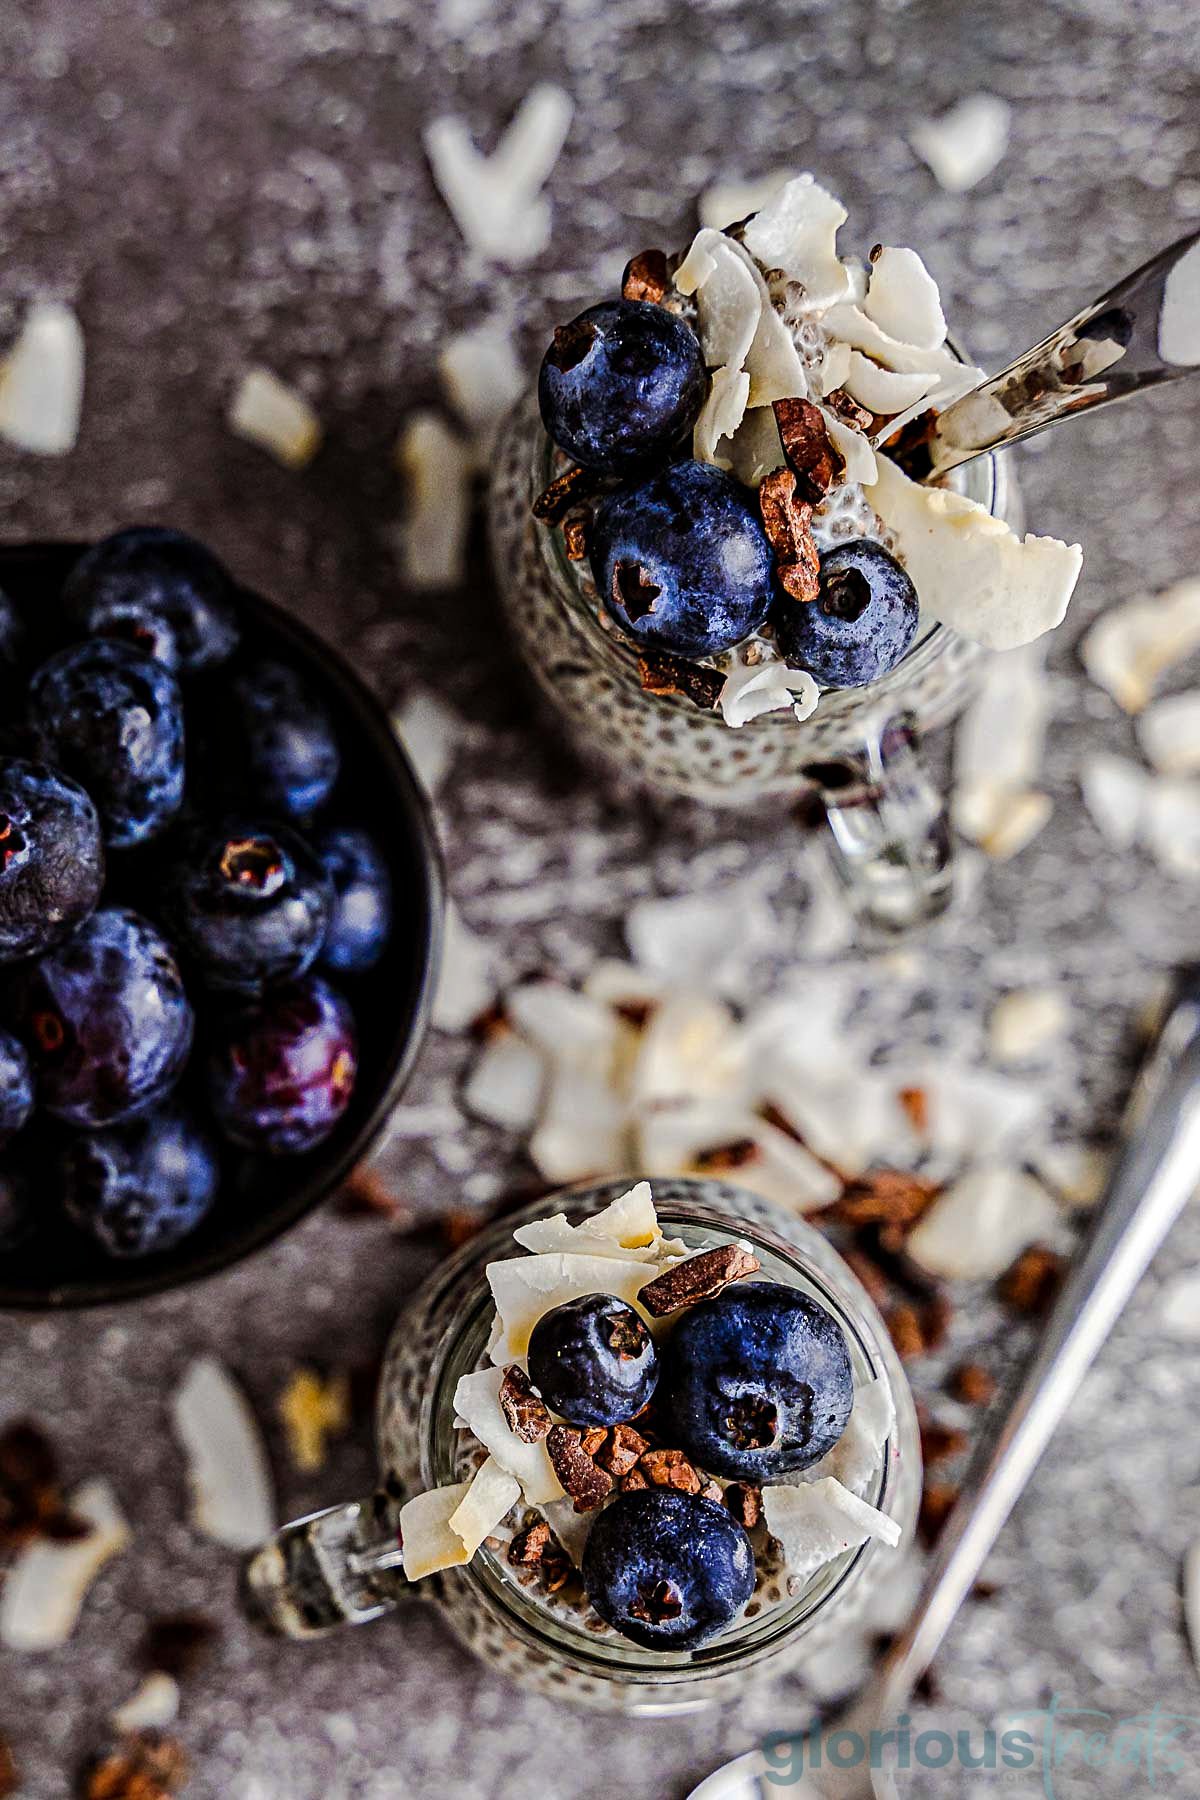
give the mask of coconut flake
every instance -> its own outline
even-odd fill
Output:
[[[473,460],[468,445],[434,412],[417,412],[409,417],[396,446],[396,462],[407,488],[406,514],[399,536],[401,572],[406,585],[421,591],[458,587],[465,580],[465,544],[470,519]]]
[[[573,1226],[562,1212],[514,1229],[514,1241],[532,1252],[600,1255],[655,1264],[686,1251],[682,1241],[665,1239],[658,1222],[649,1182],[643,1181],[595,1214]]]
[[[462,718],[439,698],[425,689],[411,691],[391,716],[391,723],[428,795],[435,798],[452,765],[465,731]]]
[[[854,1495],[862,1497],[873,1482],[880,1466],[883,1448],[894,1427],[896,1415],[891,1389],[885,1377],[879,1376],[856,1389],[850,1418],[841,1438],[825,1456],[811,1468],[802,1472],[800,1479],[807,1484],[832,1476]]]
[[[983,370],[962,364],[947,347],[927,348],[893,338],[855,302],[844,301],[830,309],[822,321],[824,329],[832,336],[890,370],[907,375],[919,373],[936,375],[939,388],[942,381],[965,382],[971,388],[984,379]],[[888,433],[895,428],[889,422]]]
[[[967,834],[974,836],[987,856],[994,861],[1005,861],[1017,856],[1044,828],[1053,813],[1053,800],[1041,791],[1030,790],[1023,792],[1002,792],[995,795],[981,828]]]
[[[745,247],[764,269],[778,269],[804,287],[806,303],[814,309],[826,308],[847,295],[852,277],[837,255],[836,234],[849,216],[841,203],[806,173],[787,182],[747,224],[742,235]]]
[[[873,1163],[884,1158],[894,1162],[910,1134],[891,1079],[861,1070],[849,1073],[816,1069],[806,1060],[794,1064],[783,1058],[768,1077],[765,1096],[816,1156],[835,1165],[848,1178],[862,1173]]]
[[[111,1714],[113,1728],[120,1733],[164,1730],[175,1721],[179,1714],[181,1698],[179,1685],[171,1675],[163,1671],[153,1671],[146,1676],[126,1702]]]
[[[811,716],[819,702],[820,690],[813,677],[803,670],[794,668],[773,656],[765,656],[758,663],[749,665],[738,662],[729,670],[719,697],[719,705],[727,725],[737,728],[767,713],[790,708],[800,722]]]
[[[573,1502],[568,1496],[541,1504],[539,1511],[575,1567],[579,1569],[594,1518],[593,1514],[576,1512]]]
[[[1200,1269],[1195,1269],[1175,1277],[1165,1285],[1159,1297],[1156,1315],[1161,1328],[1171,1336],[1190,1341],[1200,1341]]]
[[[275,1518],[275,1500],[271,1471],[261,1431],[243,1390],[217,1359],[206,1356],[193,1360],[172,1399],[172,1421],[188,1457],[193,1523],[197,1530],[231,1549],[255,1549],[273,1534]]]
[[[546,1063],[540,1052],[512,1031],[502,1030],[486,1043],[464,1086],[463,1104],[471,1114],[512,1132],[529,1132],[539,1116],[547,1075]]]
[[[718,444],[735,434],[745,414],[750,394],[750,376],[743,371],[725,367],[716,370],[711,378],[709,392],[696,423],[693,434],[693,454],[696,460],[711,463],[719,467],[728,467],[728,459],[717,455]]]
[[[847,371],[843,385],[853,398],[873,413],[883,415],[896,414],[925,398],[938,384],[938,376],[931,372],[900,373],[884,368],[846,345]]]
[[[867,291],[862,311],[893,339],[929,350],[939,349],[946,340],[947,328],[937,285],[918,253],[908,248],[884,247],[873,255]]]
[[[913,482],[888,458],[880,457],[875,481],[868,484],[870,502],[895,534],[900,555],[927,611],[962,635],[991,649],[1004,650],[1028,643],[1058,625],[1064,617],[1082,566],[1082,550],[1052,538],[1027,535],[1022,539],[984,507],[952,491],[925,487]]]
[[[445,916],[441,970],[431,1013],[431,1022],[436,1029],[451,1032],[463,1030],[489,1006],[496,991],[489,944],[466,926],[455,903],[448,900]]]
[[[450,405],[472,438],[477,464],[486,464],[499,426],[520,397],[525,387],[525,377],[510,330],[499,320],[490,319],[471,330],[446,337],[437,362],[442,385]]]
[[[1032,1161],[1037,1174],[1052,1190],[1059,1201],[1070,1210],[1086,1211],[1095,1206],[1105,1192],[1111,1167],[1111,1155],[1095,1147],[1069,1143],[1055,1143],[1044,1146],[1034,1153]]]
[[[398,1519],[405,1577],[413,1582],[440,1570],[460,1566],[469,1561],[469,1554],[462,1539],[450,1526],[450,1519],[457,1511],[469,1491],[470,1483],[462,1482],[436,1488],[415,1496],[402,1506]]]
[[[745,1087],[745,1049],[733,1014],[725,1003],[702,992],[681,989],[668,996],[652,1015],[643,1034],[628,1086],[633,1105],[644,1108],[737,1096]]]
[[[953,1279],[972,1280],[998,1277],[1030,1243],[1061,1239],[1060,1215],[1052,1198],[1035,1178],[1021,1169],[1000,1164],[985,1164],[965,1172],[926,1212],[908,1238],[907,1249],[914,1259],[931,1273]]]
[[[742,369],[757,331],[762,310],[762,292],[753,272],[733,241],[716,231],[701,229],[675,275],[675,286],[685,295],[695,295],[697,307],[697,332],[709,369],[725,366],[734,370]]]
[[[65,454],[73,449],[78,438],[83,398],[85,354],[83,332],[75,313],[63,303],[40,301],[32,303],[16,340],[0,365],[0,435],[21,449],[48,456]]]
[[[1146,792],[1146,805],[1142,828],[1143,838],[1146,847],[1165,871],[1185,879],[1194,879],[1200,876],[1200,781],[1160,776],[1151,779]]]
[[[558,981],[537,980],[522,983],[508,992],[505,1003],[507,1015],[516,1030],[546,1056],[564,1065],[608,1071],[618,1046],[621,1024],[610,1008]]]
[[[988,1023],[989,1050],[994,1060],[1003,1063],[1018,1063],[1034,1058],[1057,1042],[1067,1030],[1070,1018],[1069,1006],[1061,990],[1054,987],[1016,989],[1002,997],[993,1008]]]
[[[773,910],[754,879],[731,882],[715,891],[639,900],[625,910],[625,936],[636,963],[671,986],[729,991],[739,999],[745,987],[744,968],[777,947],[778,925]],[[730,931],[730,918],[738,918],[738,934]]]
[[[1106,689],[1127,713],[1137,714],[1149,703],[1159,677],[1200,647],[1200,578],[1186,578],[1159,594],[1132,599],[1103,613],[1083,638],[1079,649],[1085,669],[1094,682]]]
[[[76,1542],[60,1543],[39,1537],[17,1553],[0,1584],[0,1641],[10,1650],[32,1652],[54,1649],[68,1642],[76,1626],[86,1597],[104,1565],[128,1546],[133,1536],[109,1482],[96,1478],[83,1484],[68,1498],[68,1509],[92,1527],[88,1535]]]
[[[526,1444],[513,1433],[500,1405],[499,1394],[504,1378],[504,1367],[475,1371],[461,1377],[455,1389],[454,1411],[502,1470],[519,1483],[529,1505],[540,1505],[559,1497],[563,1490],[549,1458],[544,1439]]]
[[[492,156],[483,156],[475,146],[466,123],[458,117],[439,117],[424,129],[423,139],[435,181],[467,244],[485,256],[514,268],[535,259],[549,244],[551,226],[550,205],[541,193],[559,158],[573,115],[573,104],[567,93],[555,84],[539,83],[528,93]]]
[[[864,434],[851,427],[822,405],[819,409],[834,450],[842,457],[845,465],[844,480],[847,484],[873,485],[878,477],[877,461],[873,448]]]
[[[1087,760],[1080,773],[1080,785],[1085,806],[1093,821],[1107,841],[1119,850],[1129,850],[1139,841],[1142,830],[1151,778],[1139,765],[1126,758],[1104,753],[1096,753]]]
[[[265,450],[286,468],[299,469],[307,465],[315,455],[322,441],[322,428],[315,410],[305,396],[285,383],[271,369],[255,365],[245,372],[232,399],[228,415],[228,424],[233,433]]]
[[[956,828],[977,841],[987,841],[1002,833],[1013,799],[1029,792],[1040,770],[1049,700],[1042,647],[1027,646],[986,659],[975,695],[962,718],[955,740],[955,783],[951,812]]]
[[[521,1497],[521,1486],[517,1479],[490,1455],[474,1475],[466,1494],[448,1520],[449,1527],[462,1541],[469,1557],[473,1555]]]
[[[926,1127],[923,1136],[927,1151],[942,1168],[951,1168],[974,1158],[1001,1157],[1024,1149],[1041,1124],[1045,1106],[1043,1091],[1036,1083],[1019,1081],[988,1069],[952,1066],[942,1061],[905,1065],[903,1087],[921,1089],[925,1097]]]
[[[1158,337],[1159,354],[1164,361],[1177,366],[1194,367],[1200,363],[1200,244],[1193,245],[1171,270],[1165,284],[1159,320]]]
[[[729,441],[729,459],[734,475],[746,485],[757,488],[769,473],[783,466],[786,461],[773,410],[770,406],[748,409]]]
[[[873,1539],[895,1548],[903,1535],[897,1522],[859,1498],[831,1476],[802,1485],[767,1484],[763,1489],[763,1507],[767,1529],[780,1545],[788,1572],[801,1581],[809,1579],[816,1570],[840,1555]]]
[[[591,1293],[613,1294],[631,1304],[649,1277],[644,1262],[597,1255],[551,1254],[509,1259],[488,1264],[486,1272],[501,1327],[501,1336],[490,1352],[493,1362],[502,1365],[523,1358],[527,1353],[530,1334],[538,1320],[547,1312],[569,1300]]]
[[[1148,707],[1137,720],[1137,735],[1143,753],[1160,773],[1174,776],[1200,773],[1200,691],[1190,691],[1159,700]]]
[[[938,118],[918,123],[909,134],[912,146],[947,192],[962,193],[977,185],[998,166],[1007,151],[1011,120],[1011,106],[999,96],[983,92],[965,97]]]
[[[530,1159],[548,1182],[560,1184],[618,1174],[630,1168],[627,1105],[612,1081],[611,1074],[564,1062],[552,1068],[538,1124],[527,1146]]]
[[[698,215],[702,226],[721,231],[759,211],[793,178],[790,171],[777,170],[756,178],[716,182],[702,192],[698,201]]]

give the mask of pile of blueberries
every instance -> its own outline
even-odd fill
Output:
[[[658,1346],[637,1311],[615,1296],[589,1294],[548,1311],[535,1325],[529,1343],[528,1376],[548,1407],[575,1426],[592,1427],[634,1422],[689,1457],[697,1472],[752,1484],[781,1480],[825,1457],[846,1430],[854,1399],[852,1367],[844,1335],[833,1316],[812,1297],[777,1282],[741,1282],[687,1309]],[[620,1493],[597,1514],[583,1551],[582,1572],[589,1599],[600,1617],[645,1649],[691,1650],[721,1631],[743,1612],[755,1588],[755,1555],[745,1527],[719,1501],[669,1487],[650,1486]]]
[[[692,660],[716,657],[769,625],[783,658],[828,688],[864,686],[886,674],[908,652],[918,627],[919,597],[905,570],[883,545],[867,537],[839,542],[821,556],[819,597],[811,603],[799,603],[782,590],[754,492],[714,465],[690,459],[685,445],[707,396],[708,380],[701,345],[686,320],[650,301],[621,300],[594,305],[557,331],[540,368],[539,403],[549,437],[584,470],[616,482],[598,503],[589,531],[588,553],[599,594],[614,619],[640,645]]]
[[[393,900],[385,861],[367,833],[328,816],[342,761],[330,711],[299,669],[246,646],[235,583],[205,546],[178,532],[148,527],[123,530],[86,551],[37,614],[0,593],[0,1252],[19,1246],[53,1205],[112,1257],[138,1257],[169,1248],[197,1227],[215,1201],[225,1151],[295,1155],[319,1145],[345,1113],[358,1073],[352,1007],[328,977],[359,974],[380,958],[389,933]]]

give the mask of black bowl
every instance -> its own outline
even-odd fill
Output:
[[[213,1274],[261,1248],[298,1222],[338,1185],[368,1148],[402,1093],[427,1027],[439,960],[444,909],[444,885],[438,844],[426,796],[380,705],[330,645],[257,593],[239,591],[244,646],[251,652],[274,655],[299,667],[327,702],[339,731],[344,768],[328,814],[368,829],[388,859],[396,901],[392,938],[380,962],[364,976],[333,978],[354,1007],[359,1035],[359,1074],[348,1111],[327,1141],[303,1156],[269,1157],[227,1152],[218,1201],[201,1226],[172,1250],[137,1260],[114,1260],[58,1219],[11,1253],[0,1253],[0,1309],[68,1309],[135,1299]],[[37,657],[73,636],[55,604],[65,576],[84,544],[41,543],[0,548],[0,584],[25,616]]]

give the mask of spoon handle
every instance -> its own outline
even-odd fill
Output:
[[[927,445],[931,477],[1032,435],[1070,415],[1112,403],[1150,387],[1200,371],[1200,231],[1165,249],[999,373],[947,407],[936,419]]]

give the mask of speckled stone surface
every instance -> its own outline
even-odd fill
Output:
[[[169,520],[207,536],[250,583],[290,604],[350,652],[389,700],[419,685],[436,690],[461,717],[461,750],[439,800],[452,887],[470,924],[493,942],[499,976],[546,965],[571,972],[619,944],[621,908],[635,895],[709,888],[750,873],[778,902],[782,953],[803,904],[793,840],[763,820],[650,807],[599,787],[575,767],[526,696],[480,569],[463,595],[408,597],[395,575],[392,442],[405,409],[432,396],[438,333],[491,307],[512,311],[528,348],[568,302],[610,284],[629,250],[687,234],[695,191],[713,177],[809,163],[851,204],[855,245],[912,241],[929,255],[958,331],[993,366],[1200,217],[1200,24],[1193,0],[993,0],[566,0],[6,0],[0,11],[0,337],[9,337],[31,293],[61,294],[79,307],[90,350],[84,430],[70,458],[43,463],[0,448],[0,530],[8,537],[100,532],[133,517]],[[108,1473],[134,1523],[136,1546],[104,1574],[67,1649],[41,1658],[0,1657],[0,1716],[34,1800],[56,1800],[134,1681],[134,1650],[148,1614],[200,1607],[223,1626],[215,1661],[186,1691],[181,1723],[201,1800],[507,1800],[674,1795],[764,1730],[798,1723],[793,1695],[678,1724],[620,1726],[528,1700],[462,1656],[424,1607],[349,1640],[302,1648],[261,1643],[237,1620],[233,1560],[188,1528],[182,1459],[168,1429],[167,1395],[191,1356],[214,1351],[241,1375],[266,1419],[296,1360],[366,1369],[380,1353],[391,1314],[437,1253],[431,1243],[327,1213],[229,1277],[121,1314],[0,1322],[0,1417],[30,1412],[53,1428],[71,1478]],[[1084,621],[1113,599],[1193,570],[1200,550],[1200,421],[1194,391],[1178,388],[1061,433],[1023,459],[1031,526],[1087,542],[1084,585],[1052,657],[1056,711],[1046,765],[1053,824],[900,970],[862,968],[878,1038],[978,1055],[989,1001],[1011,983],[1060,978],[1072,993],[1073,1036],[1047,1074],[1055,1109],[1080,1134],[1111,1129],[1128,1076],[1133,1017],[1164,968],[1197,952],[1196,894],[1133,857],[1115,858],[1080,810],[1076,777],[1098,747],[1132,751],[1131,726],[1081,677],[1072,647]],[[940,1663],[941,1701],[915,1716],[934,1728],[1044,1706],[1049,1695],[1111,1715],[1200,1714],[1200,1684],[1183,1639],[1178,1577],[1183,1550],[1200,1532],[1199,1351],[1160,1334],[1155,1297],[1165,1277],[1200,1260],[1200,1221],[1189,1219],[1159,1260],[1005,1535],[993,1569],[1000,1592],[964,1615]],[[503,274],[468,257],[429,180],[418,132],[440,110],[464,111],[485,145],[537,77],[562,82],[579,110],[554,180],[555,244],[530,273]],[[451,1109],[466,1042],[434,1036],[408,1096],[435,1134],[391,1146],[415,1210],[486,1200],[526,1176],[515,1150],[481,1127],[457,1130]],[[1014,137],[1004,165],[969,196],[945,195],[906,145],[909,124],[980,87],[1014,103]],[[304,475],[287,474],[224,428],[230,386],[248,360],[264,360],[313,396],[328,429],[328,446]],[[319,1476],[298,1477],[273,1434],[281,1508],[291,1514],[368,1487],[372,1475],[366,1410]],[[1200,1785],[1200,1725],[1174,1771],[1062,1765],[1057,1796],[1194,1795]],[[1049,1794],[1039,1776],[948,1772],[915,1775],[907,1791],[926,1800]],[[1000,1333],[992,1314],[971,1311],[958,1332]]]

